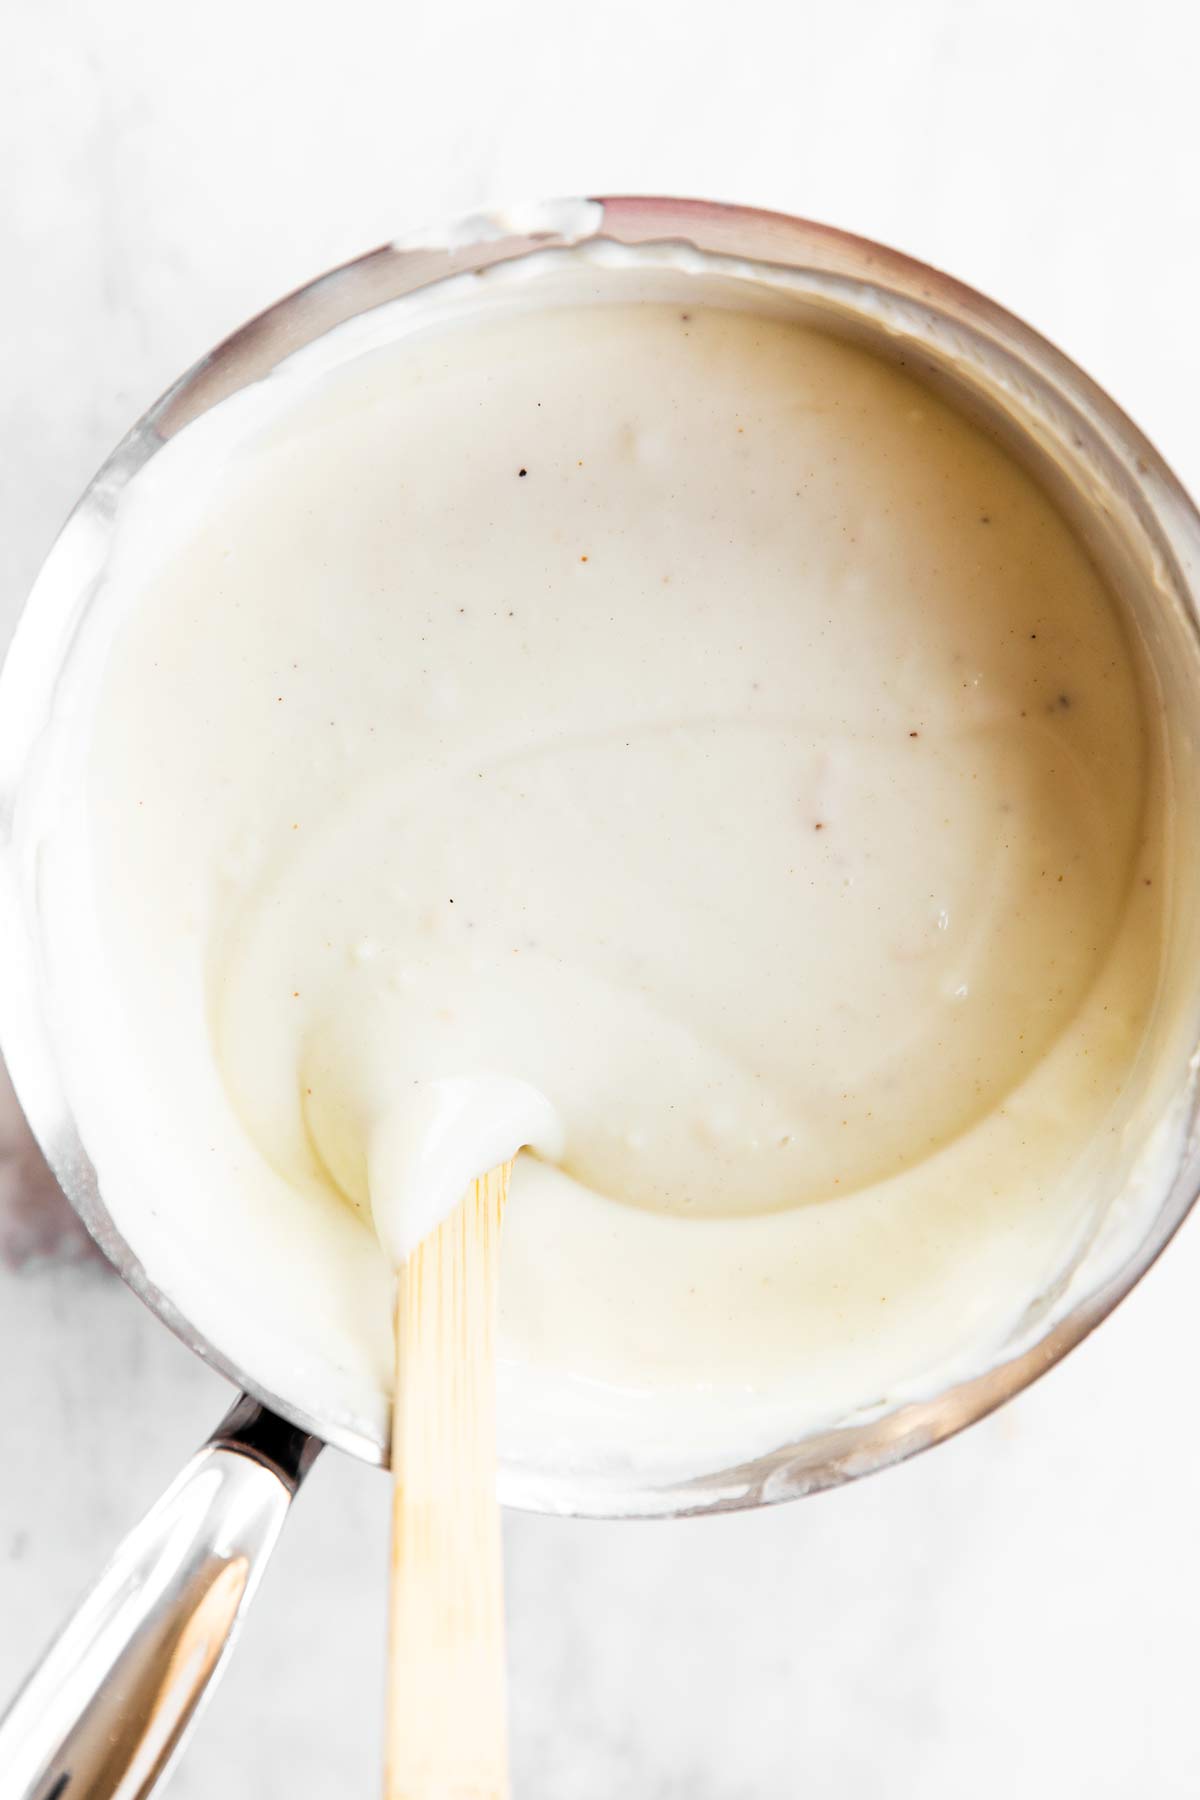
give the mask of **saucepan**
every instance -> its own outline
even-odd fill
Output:
[[[169,1765],[224,1657],[298,1486],[324,1443],[383,1467],[389,1456],[383,1404],[376,1420],[337,1400],[337,1379],[278,1393],[194,1325],[140,1257],[134,1220],[154,1196],[103,1193],[56,1055],[64,1002],[46,979],[49,923],[39,894],[45,831],[34,775],[52,749],[75,634],[103,578],[118,496],[160,449],[193,421],[335,327],[420,290],[435,308],[440,284],[523,261],[584,254],[660,261],[681,285],[702,267],[897,359],[1007,440],[1054,494],[1134,619],[1163,713],[1175,800],[1196,814],[1200,787],[1200,517],[1161,457],[1110,400],[1062,354],[1011,315],[954,280],[897,253],[822,225],[734,206],[653,197],[544,203],[479,217],[390,243],[312,282],[246,325],[188,372],[126,437],[88,487],[45,563],[25,610],[0,686],[0,966],[3,1047],[22,1106],[70,1202],[120,1274],[162,1321],[242,1392],[216,1432],[122,1546],[16,1699],[0,1729],[1,1800],[146,1795]],[[1159,1037],[1164,1079],[1148,1151],[1071,1274],[1033,1305],[988,1367],[938,1392],[874,1409],[745,1464],[682,1480],[503,1467],[500,1487],[506,1503],[559,1513],[672,1516],[775,1503],[851,1480],[937,1444],[1017,1393],[1082,1339],[1133,1286],[1177,1229],[1200,1188],[1195,1072],[1200,1029],[1200,897],[1195,869],[1182,865],[1169,898],[1167,976],[1172,1008]]]

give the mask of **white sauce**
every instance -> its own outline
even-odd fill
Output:
[[[564,1152],[562,1124],[547,1098],[521,1079],[474,1071],[468,1076],[442,1076],[389,1085],[384,1079],[380,1102],[367,1120],[355,1102],[364,1089],[337,1094],[347,1107],[352,1135],[347,1135],[347,1118],[340,1108],[324,1114],[320,1100],[306,1109],[316,1150],[336,1180],[340,1165],[339,1150],[348,1149],[349,1159],[340,1169],[347,1179],[340,1192],[368,1200],[375,1230],[390,1261],[398,1267],[448,1214],[477,1177],[513,1158],[526,1147],[553,1161]],[[321,1097],[325,1105],[341,1071],[335,1070]]]
[[[1006,454],[895,367],[778,319],[665,304],[564,308],[420,334],[192,428],[154,463],[126,523],[103,629],[121,619],[95,698],[85,802],[90,887],[113,1015],[108,1054],[137,1087],[137,1131],[93,1101],[85,1132],[119,1223],[121,1192],[159,1190],[168,1224],[142,1252],[199,1326],[286,1394],[318,1394],[333,1368],[372,1430],[382,1415],[388,1362],[388,1270],[370,1223],[403,1255],[472,1176],[521,1146],[503,1245],[501,1430],[507,1456],[533,1465],[716,1467],[979,1366],[1066,1271],[1135,1157],[1131,1081],[1158,973],[1161,829],[1150,795],[1155,752],[1126,639],[1107,591],[1055,510]]]

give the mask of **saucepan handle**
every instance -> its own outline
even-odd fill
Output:
[[[245,1395],[157,1503],[125,1540],[0,1721],[0,1800],[139,1800],[150,1794],[178,1750],[221,1666],[293,1499],[322,1442],[285,1423]]]

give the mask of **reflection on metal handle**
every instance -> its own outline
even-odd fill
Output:
[[[210,1439],[121,1546],[0,1722],[0,1800],[140,1800],[151,1792],[180,1745],[219,1667],[281,1529],[290,1501],[322,1445],[243,1396]]]

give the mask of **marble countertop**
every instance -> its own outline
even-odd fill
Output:
[[[2,306],[0,341],[0,631],[5,633],[67,507],[103,455],[151,397],[227,329],[307,276],[415,222],[533,193],[631,190],[708,194],[806,213],[897,244],[991,292],[1061,343],[1130,409],[1191,486],[1200,486],[1197,12],[1181,3],[1050,0],[845,0],[844,5],[530,0],[522,8],[343,1],[336,9],[214,0],[198,12],[136,0],[46,0],[10,15],[0,85]],[[830,1800],[1178,1796],[1200,1793],[1200,1737],[1194,1726],[1200,1441],[1189,1414],[1200,1356],[1200,1228],[1192,1223],[1117,1316],[1031,1392],[945,1448],[852,1488],[770,1512],[665,1525],[506,1519],[516,1790],[520,1800]],[[8,1692],[110,1548],[221,1414],[228,1391],[153,1320],[79,1238],[0,1096],[0,1695]],[[171,1785],[175,1800],[316,1800],[377,1792],[388,1489],[381,1476],[329,1453],[301,1497],[228,1674]]]

